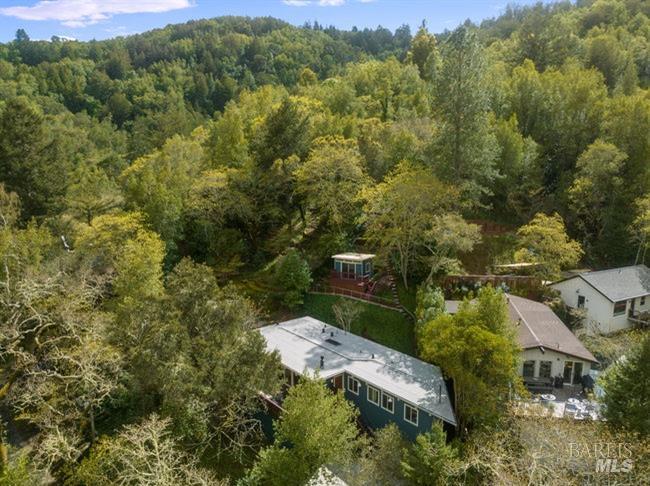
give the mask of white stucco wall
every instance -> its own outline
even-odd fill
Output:
[[[628,300],[625,313],[617,316],[613,315],[614,304],[580,277],[570,279],[550,285],[560,292],[563,300],[570,307],[577,308],[578,304],[578,296],[583,295],[585,299],[584,307],[588,324],[593,324],[603,333],[609,333],[632,327],[627,314],[630,304]],[[649,306],[646,297],[646,303],[645,307]]]
[[[551,361],[551,378],[563,374],[566,361],[578,362],[582,363],[582,375],[588,374],[591,368],[591,363],[589,362],[547,349],[543,352],[538,348],[531,348],[523,351],[522,356],[522,361],[519,366],[519,372],[520,376],[523,376],[523,362],[526,361],[531,360],[535,361],[535,371],[534,376],[537,377],[539,376],[540,361]]]

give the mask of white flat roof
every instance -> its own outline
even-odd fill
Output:
[[[328,379],[345,372],[412,404],[433,415],[451,424],[456,424],[447,389],[440,368],[351,333],[345,333],[340,329],[308,316],[260,328],[261,334],[266,338],[268,351],[278,350],[284,366],[299,374],[318,372],[321,378]],[[320,368],[320,358],[324,357],[324,367]]]
[[[372,254],[354,253],[343,253],[341,254],[333,255],[332,258],[339,260],[358,261],[362,261],[373,258],[377,255]]]

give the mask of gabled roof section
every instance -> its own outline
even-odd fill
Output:
[[[281,323],[260,328],[260,333],[265,337],[268,351],[278,350],[284,366],[298,373],[313,373],[317,371],[321,378],[327,379],[345,372],[381,389],[451,424],[456,424],[447,389],[440,368],[356,335],[345,332],[311,317],[303,317]],[[321,368],[321,356],[324,360]]]
[[[598,271],[586,272],[578,276],[584,280],[611,301],[614,302],[650,295],[650,269],[644,265],[630,266]]]
[[[598,363],[596,359],[548,306],[542,303],[512,295],[508,295],[509,311],[512,320],[519,323],[518,328],[518,340],[523,349],[539,348],[551,350],[592,362]]]
[[[547,305],[507,293],[508,305],[508,310],[511,321],[517,325],[518,339],[520,346],[524,349],[538,348],[551,350],[588,361],[598,363],[595,358]],[[453,314],[457,312],[460,301],[445,301],[447,313]]]

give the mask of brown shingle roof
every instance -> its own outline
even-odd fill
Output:
[[[592,362],[598,362],[595,358],[547,305],[527,299],[509,294],[508,296],[511,319],[521,319],[518,329],[520,345],[525,349],[536,348],[543,348],[556,351]]]

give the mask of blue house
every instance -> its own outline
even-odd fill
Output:
[[[430,431],[434,421],[441,421],[452,426],[457,424],[442,374],[439,368],[359,336],[346,332],[310,317],[303,317],[263,328],[259,330],[266,340],[268,351],[277,350],[280,354],[288,384],[295,385],[302,375],[312,376],[317,373],[332,389],[344,391],[345,397],[358,407],[362,422],[371,429],[378,429],[394,422],[406,437],[413,441],[418,434]]]

